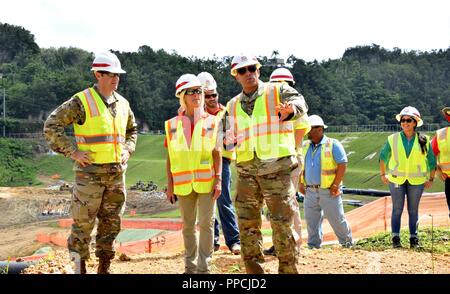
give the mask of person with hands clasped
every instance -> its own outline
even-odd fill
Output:
[[[309,118],[311,129],[308,135],[309,141],[304,142],[303,151],[305,161],[300,183],[299,188],[300,192],[305,195],[304,204],[304,214],[307,225],[308,239],[307,243],[309,248],[320,248],[323,236],[322,227],[323,215],[325,215],[337,237],[340,244],[344,247],[352,247],[352,232],[345,218],[342,199],[342,194],[341,187],[348,160],[344,149],[341,143],[337,140],[324,135],[324,131],[327,127],[319,115],[311,115]]]
[[[409,218],[410,248],[420,247],[417,232],[418,211],[420,199],[425,188],[431,188],[435,174],[436,160],[432,150],[428,136],[418,133],[415,128],[424,125],[419,112],[415,107],[407,106],[395,117],[400,123],[402,131],[389,136],[387,141],[380,152],[380,174],[381,180],[384,184],[389,185],[392,201],[392,215],[391,219],[392,239],[393,247],[397,248],[401,247],[400,237],[401,217],[403,211],[405,195],[407,199],[407,206]]]
[[[179,98],[181,108],[178,115],[166,121],[165,126],[166,135],[165,145],[168,150],[167,165],[166,163],[168,184],[166,193],[168,201],[174,203],[178,199],[183,223],[183,235],[185,251],[185,274],[210,273],[211,261],[213,250],[214,214],[215,202],[221,194],[222,164],[221,147],[217,140],[218,119],[214,116],[208,114],[204,109],[204,98],[201,81],[194,74],[183,74],[176,83],[176,97]],[[198,211],[200,233],[198,243],[197,241],[195,225]]]

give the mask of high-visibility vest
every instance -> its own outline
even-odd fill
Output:
[[[93,164],[117,163],[121,162],[121,155],[125,142],[129,105],[128,101],[116,92],[113,93],[117,100],[116,105],[117,112],[115,117],[112,116],[109,110],[95,89],[91,87],[75,94],[81,101],[86,113],[84,125],[74,124],[74,130],[76,142],[78,150],[92,152],[90,156]]]
[[[227,107],[232,132],[237,139],[237,144],[234,149],[236,152],[237,163],[253,160],[255,151],[258,158],[264,160],[283,157],[291,155],[296,155],[294,134],[292,121],[280,122],[276,107],[280,102],[280,95],[279,86],[274,84],[266,83],[262,95],[257,96],[251,117],[241,108],[240,94],[228,102]]]
[[[232,160],[236,160],[236,153],[233,151],[227,150],[224,148],[222,148],[222,157],[228,158],[228,159]],[[222,109],[218,112],[217,117],[220,119],[222,119],[226,111],[226,108]]]
[[[388,140],[391,150],[391,156],[389,160],[387,172],[388,178],[390,182],[401,185],[407,180],[411,185],[419,185],[425,183],[427,179],[427,163],[426,154],[422,154],[417,134],[415,136],[412,150],[408,158],[406,157],[406,153],[400,133],[396,133],[389,136]],[[429,140],[427,136],[427,145]]]
[[[447,127],[445,128],[440,129],[436,132],[437,134],[437,138],[436,136],[438,147],[440,152],[438,156],[438,164],[442,171],[444,173],[450,176],[450,147],[449,132],[449,128]]]
[[[170,161],[175,195],[184,196],[189,195],[193,190],[198,193],[211,193],[215,176],[212,153],[216,143],[217,133],[217,121],[216,117],[205,113],[195,124],[190,145],[189,147],[184,133],[182,120],[180,115],[165,122],[165,127],[168,150]]]
[[[326,189],[330,188],[333,183],[336,176],[337,164],[333,157],[332,152],[333,145],[335,139],[326,137],[325,141],[321,147],[321,179],[320,186],[322,189]],[[303,145],[303,156],[306,160],[306,155],[311,145],[311,140],[306,140]],[[302,182],[305,183],[304,174],[302,172]],[[306,163],[304,167],[306,169]]]

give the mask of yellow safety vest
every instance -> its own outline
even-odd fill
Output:
[[[234,150],[236,151],[237,163],[253,160],[255,151],[258,158],[264,160],[283,157],[296,154],[293,127],[292,121],[280,122],[276,108],[280,101],[279,85],[270,84],[266,83],[264,91],[261,96],[257,97],[251,117],[241,108],[240,94],[228,102],[227,107],[232,131],[237,139],[237,144]]]
[[[84,125],[74,124],[74,130],[76,142],[78,150],[92,152],[91,156],[93,164],[117,163],[121,162],[121,155],[125,142],[128,117],[129,104],[127,100],[114,91],[114,96],[117,98],[116,107],[117,112],[115,117],[113,117],[105,104],[95,89],[91,87],[75,94],[81,101],[86,113]]]
[[[438,156],[438,164],[442,171],[444,173],[450,176],[450,144],[448,127],[440,129],[436,132],[437,134],[437,138],[436,136],[438,147],[440,152]]]
[[[334,140],[335,139],[326,137],[325,143],[321,145],[321,181],[320,186],[322,189],[326,189],[330,188],[333,183],[336,176],[337,164],[334,159],[332,153],[332,151]],[[306,155],[311,143],[310,139],[304,142],[302,150],[303,150],[303,156],[306,160]],[[302,172],[302,182],[305,183],[304,172]]]
[[[236,152],[227,150],[221,146],[222,148],[222,157],[228,158],[228,159],[232,160],[236,160]],[[220,110],[217,116],[220,119],[222,119],[226,111],[226,108],[225,108],[221,110]]]
[[[415,135],[413,147],[408,158],[406,156],[406,152],[402,142],[401,133],[396,133],[389,136],[388,140],[391,150],[391,156],[388,165],[387,175],[390,182],[401,185],[407,180],[411,185],[419,185],[425,183],[427,179],[427,163],[426,154],[422,154],[417,135]],[[427,145],[429,139],[427,136]]]
[[[168,150],[171,166],[171,171],[173,179],[174,191],[174,195],[184,196],[189,195],[193,190],[198,193],[211,193],[215,176],[212,153],[216,143],[217,133],[217,120],[215,116],[206,114],[196,122],[192,136],[191,145],[188,146],[186,138],[184,134],[181,116],[175,117],[165,122],[165,127]]]

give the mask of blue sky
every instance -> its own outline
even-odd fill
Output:
[[[140,45],[147,45],[155,49],[174,50],[184,56],[212,57],[215,53],[219,57],[245,53],[268,56],[276,49],[284,59],[291,54],[308,61],[341,57],[346,48],[374,43],[389,49],[396,47],[406,50],[428,51],[434,49],[445,49],[450,47],[450,0],[379,0],[375,1],[353,0],[330,0],[298,1],[282,0],[273,1],[259,0],[193,0],[189,1],[173,0],[146,1],[140,0],[105,1],[99,0],[57,1],[53,0],[3,0],[0,6],[0,22],[23,26],[34,34],[36,41],[41,48],[68,46],[78,47],[91,52],[96,52],[112,49],[122,51],[137,51]]]

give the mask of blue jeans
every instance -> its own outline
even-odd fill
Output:
[[[231,160],[227,158],[223,157],[222,164],[222,192],[220,196],[217,201],[217,206],[218,210],[223,233],[224,235],[226,245],[231,249],[231,246],[235,244],[235,243],[240,244],[239,233],[237,222],[236,215],[230,194],[231,182],[231,171],[230,166]],[[216,216],[215,220],[214,235],[214,244],[219,246],[219,223]]]
[[[407,181],[401,185],[397,185],[391,182],[389,183],[389,187],[391,194],[392,204],[391,228],[393,236],[397,235],[398,236],[400,232],[401,222],[401,217],[403,210],[404,206],[405,194],[407,199],[407,207],[409,218],[409,231],[411,236],[417,236],[417,231],[418,211],[420,199],[424,190],[424,184],[418,185],[412,185]]]
[[[345,218],[342,199],[341,196],[335,197],[331,197],[329,189],[325,189],[307,188],[304,200],[304,214],[307,225],[308,239],[308,246],[311,248],[320,248],[323,239],[322,226],[323,216],[325,215],[334,232],[338,238],[340,244],[345,246],[352,245],[352,232]]]

